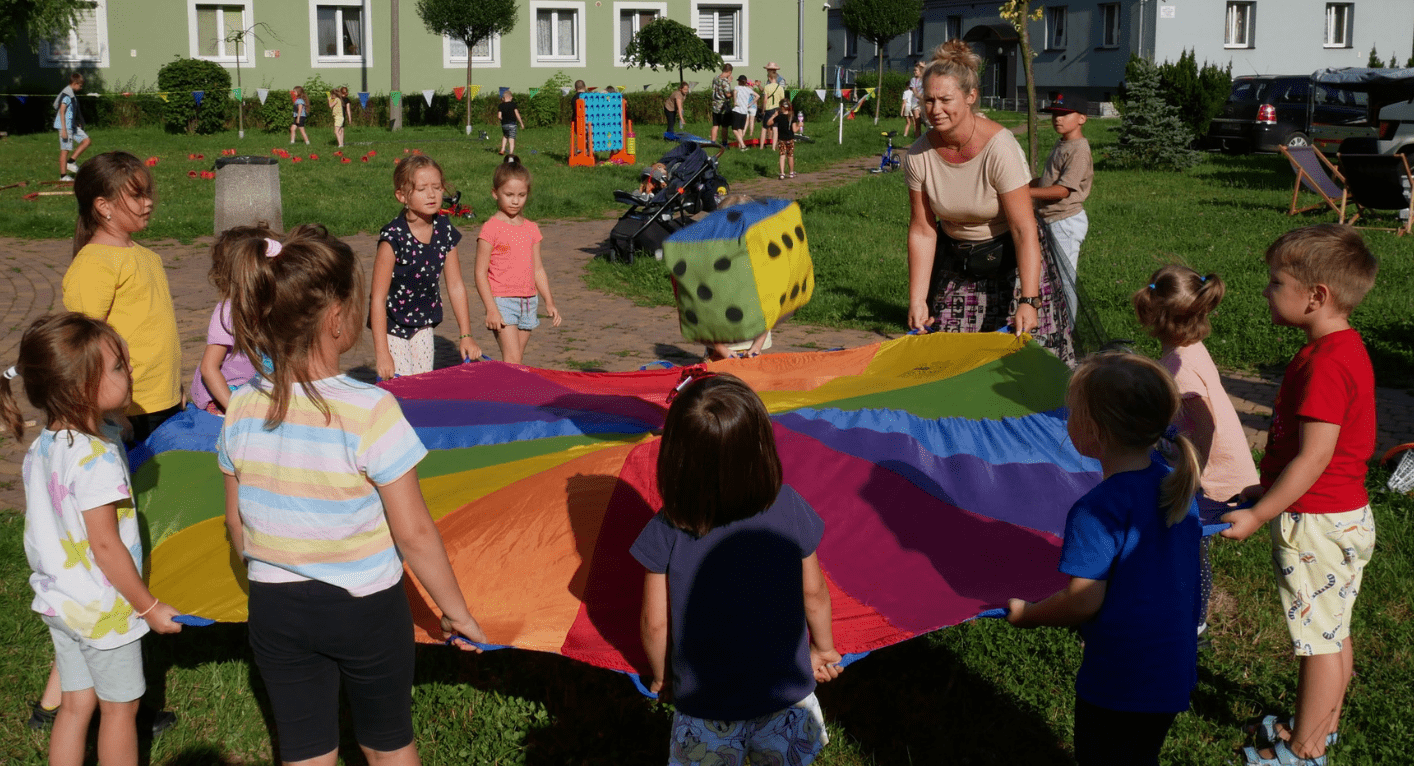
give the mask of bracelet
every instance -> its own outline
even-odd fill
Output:
[[[461,334],[458,339],[470,338],[473,337],[472,334]]]
[[[137,617],[142,618],[146,616],[150,612],[160,603],[160,599],[155,599],[152,605],[151,605],[146,609],[136,615]]]

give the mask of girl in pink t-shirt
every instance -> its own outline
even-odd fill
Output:
[[[538,311],[539,295],[554,326],[558,327],[562,320],[551,295],[540,251],[542,237],[537,225],[522,215],[531,187],[531,175],[515,154],[507,156],[494,173],[492,192],[499,210],[483,226],[478,235],[475,277],[478,292],[487,311],[486,325],[496,336],[504,362],[520,364],[530,332],[539,325]]]
[[[231,294],[230,261],[234,244],[249,239],[266,239],[266,256],[278,255],[280,245],[272,231],[262,226],[237,226],[222,232],[211,248],[212,265],[207,277],[221,298],[212,313],[207,332],[207,346],[190,385],[192,402],[197,408],[223,417],[231,392],[257,375],[253,363],[236,348],[231,317]]]

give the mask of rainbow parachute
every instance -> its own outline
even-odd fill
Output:
[[[997,334],[935,334],[833,352],[770,355],[709,365],[742,377],[759,392],[773,416],[786,481],[816,508],[826,524],[818,554],[831,590],[836,645],[845,653],[865,652],[969,619],[1004,604],[1007,597],[1043,598],[1067,580],[1056,570],[1065,516],[1071,504],[1099,481],[1098,463],[1076,453],[1066,437],[1062,406],[1067,369],[1036,344]],[[643,572],[627,550],[658,506],[653,473],[667,392],[680,380],[677,368],[621,373],[577,373],[480,362],[386,382],[431,453],[418,468],[421,486],[473,612],[495,644],[562,654],[600,667],[631,673],[647,668],[637,632]],[[246,618],[243,572],[225,539],[223,484],[213,453],[219,418],[188,409],[132,454],[140,505],[149,529],[151,587],[156,595],[186,613],[226,622]],[[421,642],[437,632],[431,602],[409,574],[407,581]]]

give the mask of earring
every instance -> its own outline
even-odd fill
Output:
[[[107,214],[105,214],[105,220],[111,221],[111,213]]]
[[[342,332],[341,328],[336,328],[336,329],[333,336],[337,338],[340,337]]]

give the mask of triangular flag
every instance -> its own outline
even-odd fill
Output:
[[[823,89],[816,89],[815,93],[819,99],[823,102],[826,100],[826,91]]]
[[[238,101],[242,100],[243,93],[242,92],[242,88],[239,87],[231,89],[231,93],[232,97]]]
[[[846,99],[850,99],[853,93],[853,89],[844,89],[842,92],[842,98]]]
[[[465,86],[458,86],[453,89],[454,94],[455,98],[459,101],[463,98],[465,91]]]
[[[499,87],[498,96],[503,98],[508,91],[510,91],[510,88],[503,86]]]
[[[399,91],[394,91],[390,93],[390,98],[392,106],[397,106],[401,104],[402,93]]]
[[[799,91],[799,89],[788,90],[788,99],[793,101]]]
[[[478,84],[470,85],[469,93],[468,97],[473,99],[477,97],[482,86]]]
[[[571,92],[571,88],[567,87],[562,87],[560,88],[562,96],[567,96]]]
[[[26,104],[26,97],[24,96],[18,95],[14,97],[22,104]]]
[[[425,89],[421,92],[426,102],[427,106],[431,107],[433,96],[436,90],[432,89]]]
[[[866,97],[872,97],[876,89],[877,88],[866,88]]]
[[[168,93],[158,93],[154,95],[156,95],[165,102],[168,102]]]
[[[258,98],[261,104],[264,105],[269,94],[269,90],[265,88],[258,88],[257,91]]]
[[[200,106],[204,99],[204,91],[193,91],[192,94],[195,101],[198,106]]]
[[[530,88],[529,93],[533,99],[540,90],[539,88]]]
[[[651,84],[646,84],[643,86],[643,90],[646,91],[653,87]]]
[[[366,110],[368,106],[370,95],[368,92],[360,92],[356,95],[358,95],[362,108]]]

